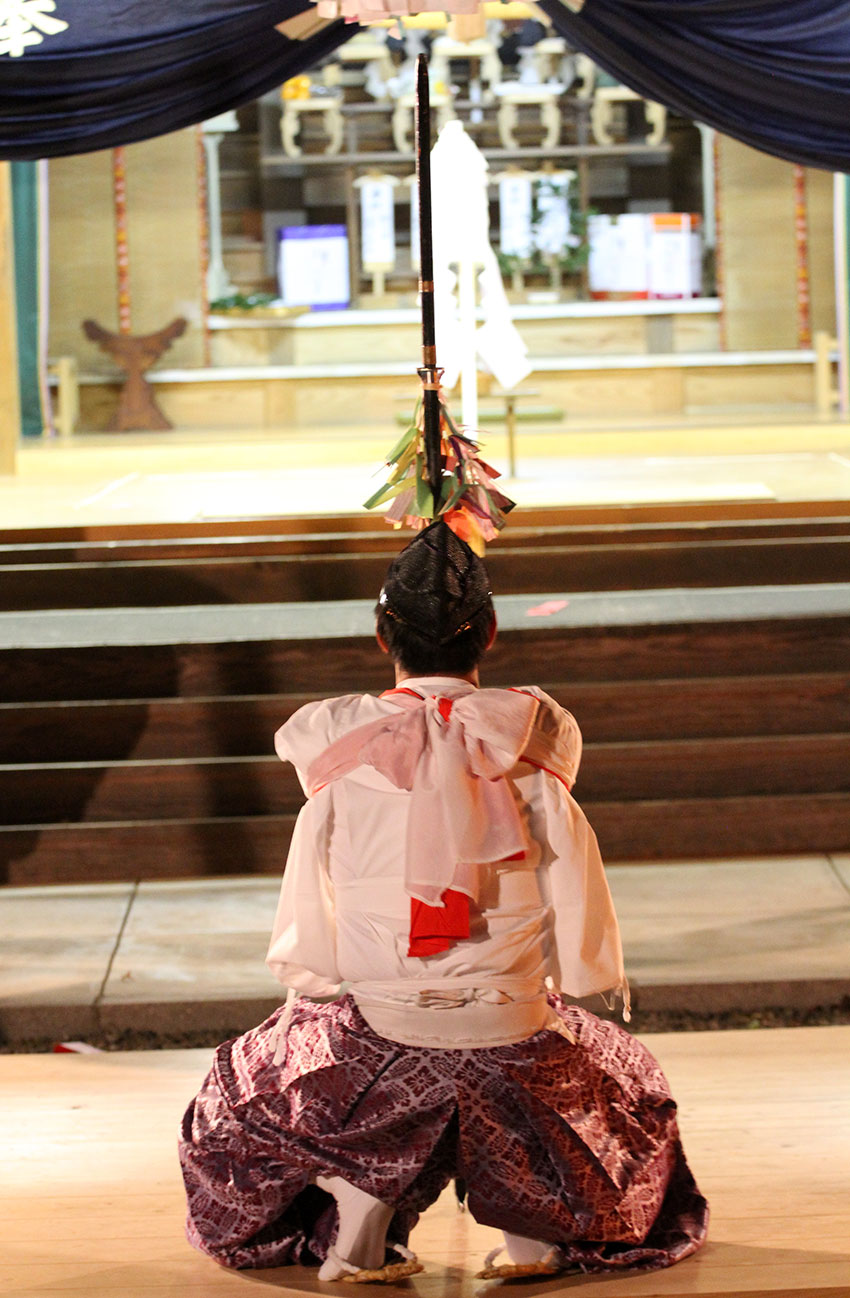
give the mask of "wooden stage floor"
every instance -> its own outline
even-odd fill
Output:
[[[4,1172],[0,1182],[0,1217],[4,1230],[0,1294],[31,1298],[84,1293],[91,1298],[226,1298],[267,1293],[351,1295],[350,1286],[319,1285],[314,1271],[295,1267],[263,1272],[226,1272],[189,1248],[182,1236],[183,1201],[175,1150],[176,1124],[208,1065],[209,1051],[10,1056],[0,1058],[0,1119]],[[653,1036],[644,1038],[665,1067],[680,1104],[682,1130],[692,1168],[714,1211],[709,1245],[700,1254],[665,1272],[601,1278],[575,1276],[508,1286],[523,1298],[574,1291],[583,1298],[643,1298],[655,1295],[825,1296],[850,1297],[850,1094],[847,1080],[850,1027],[836,1027]],[[401,1286],[413,1298],[480,1298],[503,1285],[472,1278],[496,1235],[455,1210],[449,1193],[423,1217],[411,1240],[427,1270]]]
[[[110,434],[81,434],[67,440],[27,439],[20,449],[16,476],[0,476],[0,528],[74,526],[356,512],[384,479],[383,460],[398,435],[397,427],[304,429]],[[553,429],[521,428],[517,438],[517,473],[500,484],[518,504],[517,518],[523,506],[637,504],[704,501],[850,499],[850,426],[846,421],[787,415],[738,416],[634,421],[630,425],[571,421]],[[506,439],[502,428],[480,434],[485,459],[504,474],[508,472]]]

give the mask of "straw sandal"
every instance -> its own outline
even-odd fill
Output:
[[[540,1260],[528,1263],[508,1263],[494,1266],[494,1259],[504,1251],[504,1246],[499,1246],[485,1256],[483,1269],[476,1274],[476,1279],[506,1279],[533,1276],[550,1276],[560,1273],[564,1268],[560,1259],[560,1250],[554,1245]]]
[[[423,1271],[424,1267],[410,1250],[398,1244],[387,1244],[388,1249],[400,1255],[401,1261],[388,1263],[379,1268],[369,1269],[359,1268],[339,1256],[332,1245],[328,1252],[326,1263],[335,1264],[338,1269],[338,1275],[323,1277],[327,1279],[339,1279],[352,1283],[374,1283],[383,1284],[392,1283]]]

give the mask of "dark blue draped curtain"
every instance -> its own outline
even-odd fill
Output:
[[[313,64],[359,29],[337,22],[321,25],[299,40],[275,31],[275,25],[311,8],[303,0],[18,0],[19,15],[32,26],[18,40],[19,54],[10,50],[9,19],[0,19],[0,158],[25,159],[86,151],[155,136],[201,120],[258,95]],[[589,0],[577,14],[559,0],[542,0],[542,6],[568,41],[636,91],[763,150],[801,163],[850,171],[850,0]]]
[[[541,6],[570,44],[591,56],[600,66],[639,93],[766,152],[801,163],[838,171],[850,171],[850,0],[587,0],[582,10],[575,14],[559,0],[541,0]]]
[[[312,30],[298,40],[275,30],[275,25],[316,9],[304,0],[51,0],[19,0],[21,22],[32,25],[16,38],[0,7],[0,158],[28,159],[86,152],[153,137],[202,120],[255,97],[322,59],[359,28],[341,22],[323,23],[316,17]]]

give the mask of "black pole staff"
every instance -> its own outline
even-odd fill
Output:
[[[430,158],[430,107],[427,57],[421,54],[417,58],[415,111],[416,167],[418,194],[420,252],[420,273],[419,284],[422,324],[422,365],[417,372],[422,383],[423,395],[424,443],[426,471],[431,487],[436,517],[441,494],[442,474],[439,393],[442,370],[437,367],[435,329]]]

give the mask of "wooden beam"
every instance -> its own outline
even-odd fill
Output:
[[[9,162],[0,162],[0,475],[15,474],[18,441],[20,436],[20,406],[19,402],[13,243],[12,234],[11,189],[11,170]]]

